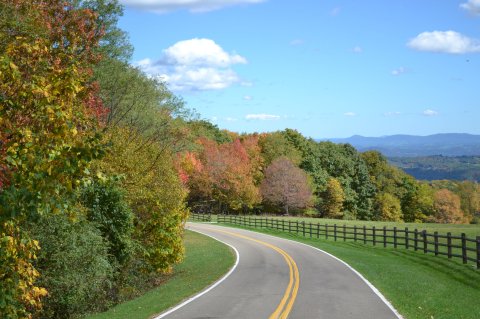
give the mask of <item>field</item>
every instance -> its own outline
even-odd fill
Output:
[[[127,318],[149,318],[179,303],[183,300],[202,290],[214,282],[227,272],[233,265],[235,261],[235,257],[230,248],[206,236],[186,230],[185,239],[186,256],[183,262],[175,267],[173,275],[168,278],[165,283],[142,296],[127,302],[120,304],[106,312],[89,316],[88,319]],[[215,267],[211,267],[214,263]]]

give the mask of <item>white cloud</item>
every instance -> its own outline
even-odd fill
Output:
[[[344,113],[344,116],[351,117],[353,117],[357,115],[356,113],[352,112],[348,112]]]
[[[177,10],[185,9],[191,12],[199,13],[202,12],[206,12],[220,9],[224,7],[245,4],[254,4],[263,2],[267,0],[119,0],[122,4],[140,9],[161,13],[165,13]]]
[[[471,14],[476,15],[480,15],[480,0],[469,0],[465,3],[460,4],[460,7],[470,12]]]
[[[249,95],[245,95],[243,98],[243,100],[250,101],[254,98],[253,97]]]
[[[427,109],[425,110],[421,113],[425,116],[435,116],[439,114],[438,112],[431,109]]]
[[[363,51],[363,50],[360,46],[356,46],[351,50],[355,53],[362,53]]]
[[[250,120],[279,120],[281,117],[279,115],[263,114],[247,114],[245,117],[245,119]]]
[[[229,122],[233,122],[237,121],[237,118],[230,117],[226,117],[225,120],[225,121]]]
[[[480,41],[473,39],[454,31],[434,31],[432,32],[424,32],[418,35],[409,41],[407,45],[411,48],[416,50],[423,51],[437,52],[455,54],[459,54],[480,52]]]
[[[391,73],[393,76],[398,76],[403,74],[407,72],[407,70],[403,67],[399,67],[399,68],[392,70]]]
[[[243,82],[231,67],[236,64],[246,64],[247,60],[243,57],[235,53],[228,53],[212,40],[195,38],[178,42],[163,51],[162,57],[156,61],[149,59],[143,59],[133,64],[150,75],[158,77],[167,83],[172,90],[179,91],[211,90],[222,89],[226,88],[234,84]]]

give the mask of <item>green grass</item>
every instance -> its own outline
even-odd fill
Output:
[[[480,296],[480,271],[476,270],[470,265],[464,265],[458,262],[417,252],[400,249],[386,248],[347,242],[335,242],[323,240],[305,238],[295,235],[272,230],[251,229],[256,231],[294,240],[315,246],[334,255],[348,263],[365,277],[382,292],[385,296],[406,319],[415,319],[419,318],[432,319],[470,319],[479,318],[480,312],[479,304]]]
[[[233,265],[235,261],[235,256],[231,249],[227,246],[209,237],[190,231],[186,231],[185,236],[185,241],[186,255],[184,261],[180,264],[174,267],[174,272],[162,285],[133,300],[120,304],[105,312],[89,316],[88,319],[133,318],[149,318],[166,310],[177,304],[205,288],[217,280],[229,270]]]

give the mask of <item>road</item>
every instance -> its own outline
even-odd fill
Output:
[[[202,224],[188,223],[188,228],[213,237],[234,247],[239,255],[238,263],[231,273],[215,287],[194,300],[156,318],[199,319],[215,318],[224,319],[286,319],[347,319],[351,318],[370,319],[388,319],[401,318],[365,281],[343,262],[315,248],[292,241],[249,231],[210,224]]]

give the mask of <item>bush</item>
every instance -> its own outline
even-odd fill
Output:
[[[87,219],[95,224],[109,244],[109,254],[121,265],[125,264],[132,255],[133,251],[133,244],[132,235],[134,230],[134,226],[133,222],[134,216],[124,198],[123,190],[116,186],[114,180],[104,182],[100,181],[93,182],[82,190],[80,198],[81,203],[87,209]]]
[[[113,268],[109,261],[108,254],[108,245],[103,239],[98,229],[91,223],[85,220],[73,222],[63,214],[49,217],[40,218],[36,223],[29,225],[31,236],[40,242],[41,249],[38,255],[35,265],[41,275],[38,281],[39,285],[47,289],[48,294],[43,303],[43,311],[36,316],[40,318],[68,318],[81,315],[87,312],[103,309],[107,303],[107,294],[111,287],[111,280],[113,276]]]

